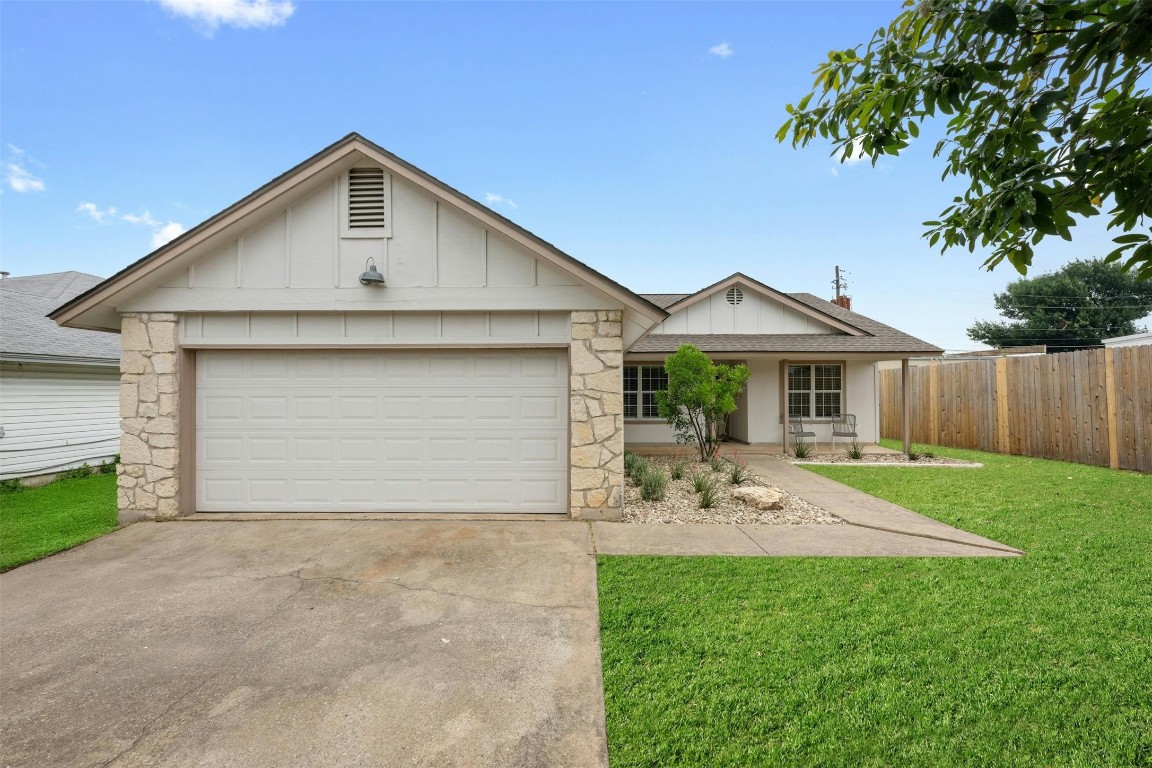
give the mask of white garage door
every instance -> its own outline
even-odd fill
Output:
[[[390,351],[200,351],[197,360],[197,507],[200,511],[417,512],[564,512],[567,508],[568,379],[564,350],[510,350]]]

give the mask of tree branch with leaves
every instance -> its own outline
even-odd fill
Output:
[[[1037,244],[1050,235],[1069,240],[1076,221],[1106,212],[1109,228],[1121,232],[1105,261],[1118,261],[1144,279],[1152,276],[1152,99],[1145,85],[1152,62],[1152,0],[1017,0],[909,0],[904,11],[865,46],[835,51],[817,68],[813,90],[787,109],[790,116],[775,137],[803,147],[819,137],[831,141],[842,160],[864,153],[875,163],[882,155],[898,155],[918,134],[925,119],[947,116],[946,137],[937,143],[933,154],[946,160],[942,177],[965,177],[970,186],[925,227],[931,246],[993,249],[983,266],[991,269],[1005,260],[1026,275]]]
[[[742,391],[749,377],[748,366],[716,364],[695,346],[682,344],[676,352],[666,358],[665,369],[668,375],[668,388],[657,394],[658,412],[675,431],[678,444],[696,444],[702,462],[714,455],[726,431],[727,419],[736,409],[736,399]]]

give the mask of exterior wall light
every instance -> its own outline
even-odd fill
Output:
[[[366,262],[366,270],[358,277],[361,284],[367,286],[378,286],[383,287],[385,284],[385,277],[378,271],[373,258],[370,257]]]

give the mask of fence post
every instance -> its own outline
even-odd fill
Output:
[[[1117,398],[1115,374],[1114,350],[1106,347],[1104,351],[1105,369],[1105,406],[1107,418],[1109,463],[1109,467],[1113,469],[1119,469],[1118,444],[1117,408]]]
[[[909,391],[909,358],[904,358],[901,362],[902,415],[902,424],[903,446],[904,453],[908,453],[911,447],[910,432],[910,403],[911,399]]]
[[[996,381],[995,395],[996,401],[996,451],[1005,454],[1010,454],[1008,411],[1008,391],[1007,370],[1008,362],[1006,357],[1001,356],[996,359],[995,365]]]
[[[931,433],[927,442],[933,445],[941,445],[939,429],[939,397],[938,393],[939,381],[939,372],[940,360],[934,360],[930,366],[929,377],[929,404],[929,426]]]

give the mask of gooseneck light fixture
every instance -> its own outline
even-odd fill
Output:
[[[370,257],[366,262],[365,271],[360,275],[359,280],[362,285],[369,286],[378,286],[383,287],[385,284],[385,277],[378,271],[373,258]]]

